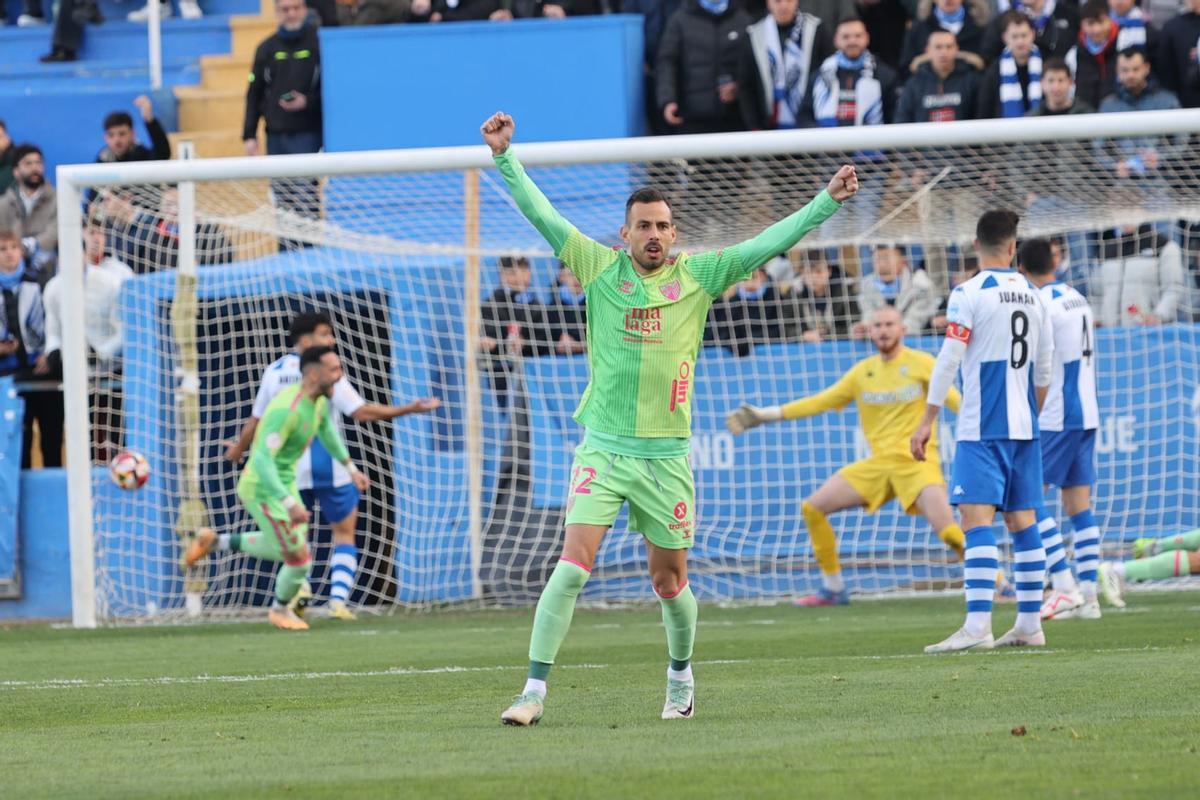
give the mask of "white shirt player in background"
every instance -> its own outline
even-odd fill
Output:
[[[1091,511],[1091,489],[1096,479],[1094,459],[1096,433],[1099,423],[1095,367],[1095,326],[1088,301],[1079,292],[1056,278],[1056,265],[1050,243],[1044,239],[1030,239],[1022,244],[1018,258],[1019,269],[1040,293],[1050,312],[1054,344],[1051,384],[1039,418],[1044,483],[1061,488],[1062,505],[1074,528],[1074,556],[1079,580],[1077,584],[1068,564],[1064,544],[1054,516],[1047,511],[1044,501],[1038,508],[1037,516],[1053,590],[1042,606],[1042,619],[1101,618],[1097,595],[1097,574],[1100,552],[1099,530]]]
[[[1006,646],[1042,646],[1045,642],[1040,616],[1045,570],[1045,555],[1034,512],[1042,503],[1042,461],[1037,417],[1051,379],[1053,343],[1049,314],[1039,291],[1011,266],[1016,250],[1018,215],[1008,210],[992,210],[979,217],[975,244],[981,264],[980,274],[953,290],[948,303],[946,337],[930,378],[925,415],[910,443],[914,457],[921,460],[949,388],[962,364],[962,398],[957,425],[957,446],[951,481],[951,503],[958,506],[966,538],[964,572],[967,615],[963,627],[943,641],[925,648],[926,653]],[[1018,612],[1016,626],[998,639],[993,638],[991,616],[999,552],[992,526],[996,510],[1002,511],[1013,541]]]
[[[297,466],[297,486],[310,512],[318,506],[333,530],[334,549],[331,561],[329,615],[337,619],[352,620],[356,617],[348,606],[349,596],[355,585],[358,560],[356,540],[357,510],[360,494],[343,465],[334,461],[315,438]],[[227,445],[226,458],[235,464],[239,462],[252,442],[257,425],[269,403],[279,391],[300,380],[299,354],[311,346],[335,346],[333,327],[328,315],[317,312],[306,312],[295,316],[290,327],[290,338],[294,351],[275,361],[264,373],[251,415],[243,427],[237,440]],[[413,413],[427,413],[441,406],[438,398],[423,398],[401,406],[388,406],[366,402],[344,376],[334,387],[331,404],[344,415],[361,422],[387,420]],[[311,597],[311,590],[305,587],[302,591],[301,603]]]

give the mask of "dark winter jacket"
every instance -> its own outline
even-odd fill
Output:
[[[528,357],[549,354],[549,330],[546,323],[546,310],[544,305],[534,297],[526,299],[501,285],[495,289],[491,296],[481,304],[482,334],[495,340],[499,345],[492,355],[504,355],[505,343],[511,332],[519,335],[522,341],[522,355]]]
[[[502,0],[459,0],[452,6],[445,0],[434,0],[432,11],[441,15],[443,21],[449,22],[456,21],[483,21],[489,19],[490,15],[504,7]]]
[[[669,103],[677,103],[687,130],[734,130],[740,127],[738,102],[722,103],[718,95],[718,84],[736,79],[739,56],[745,30],[751,20],[738,4],[731,2],[727,11],[718,16],[703,10],[697,0],[686,0],[680,9],[668,20],[658,54],[655,73],[657,106],[660,111]]]
[[[901,56],[899,71],[903,79],[911,72],[915,72],[912,62],[924,53],[929,36],[933,31],[944,30],[931,10],[924,19],[915,21],[907,34]],[[964,23],[956,38],[960,51],[982,55],[984,30],[969,7]]]
[[[1003,116],[1000,98],[1000,60],[994,60],[981,75],[979,83],[975,118],[980,119],[999,118]],[[1021,87],[1025,105],[1024,110],[1027,114],[1030,109],[1029,99],[1029,74],[1028,65],[1022,66],[1017,64],[1017,77]]]
[[[774,285],[767,283],[760,298],[744,297],[737,293],[727,298],[719,298],[711,306],[704,339],[705,344],[724,347],[739,357],[750,355],[755,344],[761,344],[779,338],[779,295]]]
[[[1064,58],[1076,42],[1080,27],[1080,15],[1077,5],[1070,0],[1060,0],[1041,31],[1036,32],[1035,42],[1044,60],[1053,57]],[[985,31],[981,55],[989,65],[998,58],[1004,49],[1000,19],[1002,15],[998,15],[989,24]]]
[[[267,133],[321,132],[322,126],[319,41],[316,27],[310,19],[294,38],[278,31],[263,41],[256,50],[246,100],[243,140],[256,138],[259,119],[265,117]],[[279,105],[281,97],[290,92],[303,94],[307,100],[306,108],[298,111],[287,111]]]
[[[1068,54],[1067,61],[1075,76],[1076,92],[1075,96],[1095,108],[1099,107],[1104,98],[1113,93],[1116,89],[1117,55],[1116,43],[1117,27],[1113,24],[1107,46],[1099,55],[1093,56],[1083,43],[1085,34],[1081,30],[1076,45]]]
[[[586,342],[586,302],[581,302],[577,304],[565,302],[559,294],[559,287],[555,285],[552,289],[551,301],[546,308],[546,317],[549,339],[551,347],[555,347],[564,333],[578,342]]]
[[[1159,37],[1159,49],[1154,66],[1154,71],[1163,87],[1175,93],[1184,108],[1200,108],[1200,69],[1197,64],[1197,43],[1200,38],[1200,13],[1186,12],[1175,17],[1165,24]]]
[[[539,17],[543,16],[543,7],[547,2],[560,6],[568,17],[591,15],[597,15],[603,13],[601,0],[512,0],[511,9],[514,16],[522,18]]]
[[[944,80],[937,75],[928,61],[921,64],[906,85],[899,101],[895,117],[896,123],[913,122],[941,122],[973,119],[977,110],[979,73],[975,65],[978,61],[976,56],[970,60],[960,57],[956,62],[954,70]]]
[[[622,0],[620,8],[621,13],[642,15],[644,19],[643,25],[645,62],[653,68],[668,19],[679,9],[682,0]]]
[[[124,155],[118,157],[106,146],[99,151],[96,158],[96,163],[122,163],[158,160],[169,160],[171,156],[171,149],[168,137],[160,122],[156,119],[152,119],[144,124],[151,141],[151,147],[136,142]]]

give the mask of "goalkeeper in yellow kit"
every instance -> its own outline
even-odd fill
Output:
[[[802,512],[823,577],[823,586],[816,595],[796,599],[798,606],[845,605],[850,596],[841,574],[834,531],[827,518],[831,513],[861,506],[870,514],[895,497],[908,514],[921,513],[941,538],[961,559],[965,537],[951,510],[935,441],[931,439],[925,462],[916,461],[910,453],[908,439],[921,422],[934,356],[906,348],[903,343],[904,326],[899,311],[888,305],[874,311],[869,322],[870,338],[879,353],[855,364],[835,384],[820,393],[779,406],[760,408],[744,404],[727,416],[727,428],[736,435],[765,423],[807,417],[857,403],[861,426],[872,451],[869,457],[843,467],[802,503]],[[957,413],[961,396],[952,386],[945,404]]]

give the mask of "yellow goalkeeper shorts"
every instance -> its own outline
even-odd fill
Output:
[[[843,467],[837,474],[847,481],[864,500],[865,511],[872,513],[895,497],[908,514],[919,514],[916,504],[917,498],[926,487],[933,485],[946,485],[939,458],[933,453],[925,462],[919,462],[912,458],[898,454],[866,458]]]

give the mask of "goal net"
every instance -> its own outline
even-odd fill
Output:
[[[340,421],[352,455],[372,481],[357,509],[358,566],[350,603],[375,610],[475,601],[524,605],[536,599],[561,544],[569,465],[583,432],[570,416],[587,382],[586,336],[577,287],[516,208],[483,148],[66,167],[60,170],[61,273],[70,309],[92,303],[87,231],[101,231],[107,255],[132,270],[111,308],[90,307],[63,320],[76,623],[183,618],[193,594],[207,617],[244,614],[268,602],[275,566],[243,555],[215,554],[187,573],[178,566],[187,535],[203,524],[231,534],[254,527],[234,492],[240,467],[224,456],[248,416],[264,370],[289,351],[288,322],[302,310],[328,313],[350,381],[368,402],[390,407],[437,396],[440,409],[373,422]],[[532,176],[556,207],[586,235],[617,247],[624,200],[638,185],[660,185],[673,200],[681,251],[717,248],[748,238],[816,195],[840,163],[856,163],[862,189],[831,221],[714,301],[695,378],[691,458],[697,482],[697,530],[689,568],[697,594],[708,601],[769,599],[813,590],[820,580],[799,506],[833,472],[867,453],[853,408],[734,435],[725,430],[724,415],[741,403],[774,404],[815,393],[874,350],[859,325],[872,302],[893,302],[905,313],[910,346],[935,352],[946,294],[977,267],[970,245],[979,212],[1000,205],[1021,212],[1021,235],[1053,237],[1064,277],[1087,294],[1104,326],[1096,336],[1101,414],[1095,506],[1106,556],[1119,556],[1131,540],[1200,526],[1200,334],[1193,323],[1200,233],[1200,168],[1194,115],[1157,113],[1076,118],[515,146]],[[855,509],[832,517],[849,588],[860,593],[931,591],[961,585],[961,572],[924,521],[890,504],[871,516]],[[622,515],[602,547],[585,600],[618,601],[649,599],[644,546]],[[329,521],[318,506],[310,533],[316,605],[326,603],[331,586]],[[123,492],[108,477],[107,460],[123,448],[143,453],[153,470],[146,487]],[[120,352],[103,351],[92,338],[95,318],[106,314],[120,327]],[[941,431],[947,472],[953,448],[952,414]]]

